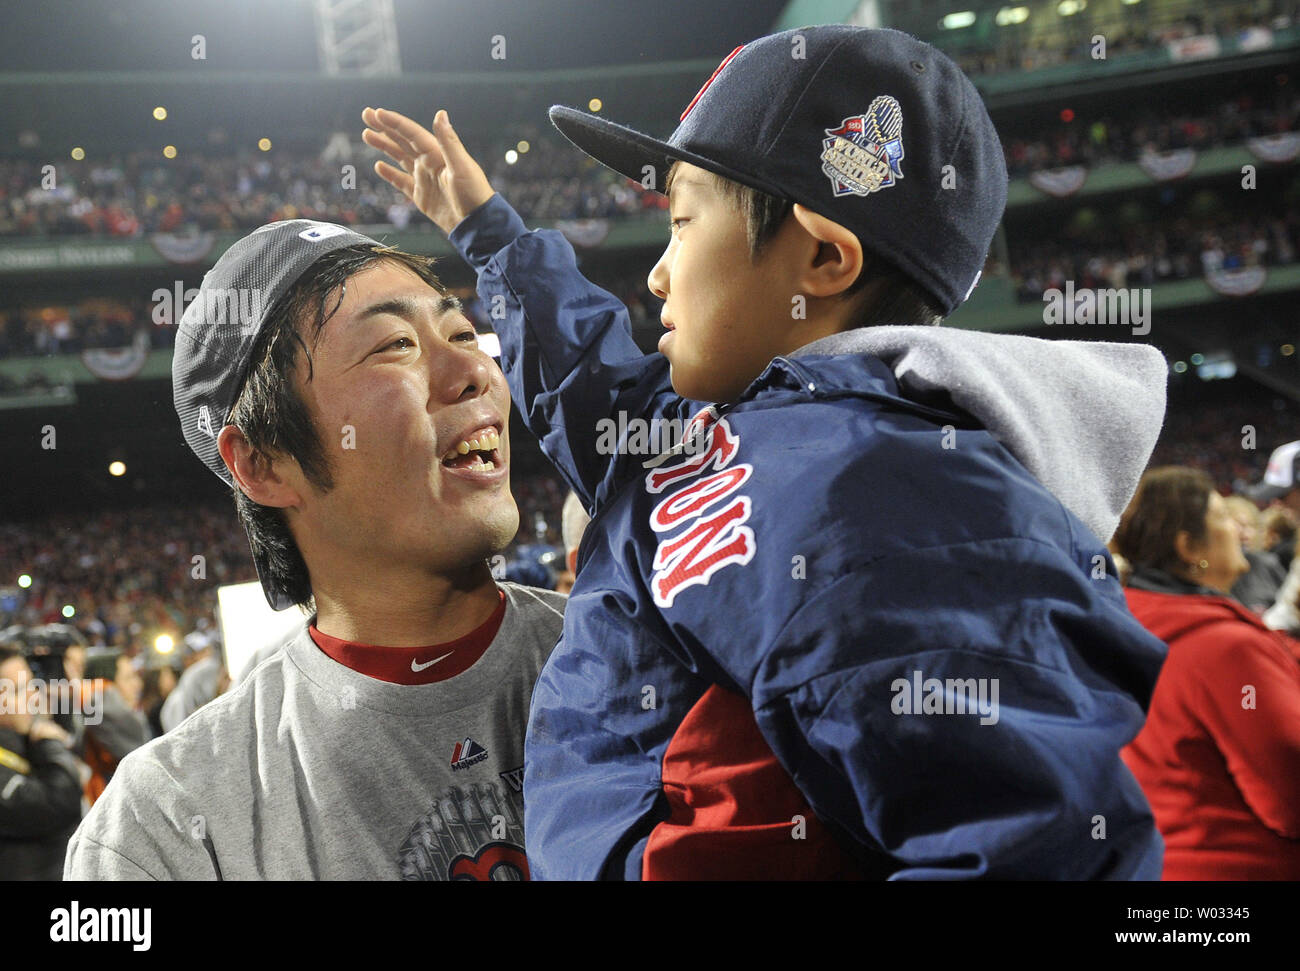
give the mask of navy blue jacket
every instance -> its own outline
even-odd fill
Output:
[[[457,226],[450,239],[478,272],[479,291],[502,343],[501,361],[514,400],[548,456],[592,512],[560,641],[534,689],[526,750],[526,840],[532,876],[539,879],[639,878],[646,837],[667,812],[659,774],[663,756],[685,714],[714,683],[748,697],[761,733],[821,820],[851,845],[869,874],[894,878],[1160,878],[1163,848],[1145,797],[1117,753],[1139,730],[1166,649],[1131,616],[1108,554],[1099,538],[968,412],[905,398],[891,368],[871,354],[811,354],[775,359],[735,404],[707,409],[672,392],[666,358],[637,350],[622,303],[581,277],[568,242],[557,231],[529,231],[505,201],[496,196]],[[610,452],[609,417],[687,421],[703,411],[693,446],[665,457]],[[971,713],[980,686],[997,692],[996,714]]]

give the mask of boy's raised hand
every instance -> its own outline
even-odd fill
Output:
[[[381,160],[375,163],[375,173],[405,195],[445,233],[449,234],[462,219],[489,199],[494,193],[481,167],[469,154],[452,127],[446,110],[437,111],[432,131],[396,111],[367,107],[361,116],[368,127],[361,134],[365,143],[387,154],[400,168]]]

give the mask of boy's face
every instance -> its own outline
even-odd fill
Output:
[[[669,194],[672,235],[666,250],[648,277],[649,288],[665,303],[660,317],[668,330],[657,346],[670,362],[673,387],[679,394],[692,399],[724,402],[736,399],[776,356],[789,352],[794,308],[796,264],[791,258],[789,233],[781,232],[767,244],[757,262],[751,260],[744,215],[717,189],[713,174],[684,162],[676,164]]]
[[[435,573],[458,571],[504,548],[518,529],[518,511],[509,486],[508,420],[510,399],[502,371],[478,345],[476,332],[455,301],[446,297],[405,266],[382,260],[349,278],[342,304],[324,326],[313,359],[311,383],[305,383],[305,367],[295,368],[294,378],[312,416],[333,469],[334,487],[324,494],[308,490],[298,521],[300,546],[313,573],[312,558],[335,557],[335,570],[360,571],[379,554],[385,561]],[[462,455],[457,448],[463,440],[477,449]]]

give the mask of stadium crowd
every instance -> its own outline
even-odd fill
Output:
[[[328,147],[320,153],[291,148],[268,153],[183,153],[170,160],[145,152],[60,164],[53,187],[43,185],[43,159],[0,158],[0,237],[138,236],[248,230],[277,219],[308,218],[364,227],[389,227],[404,231],[433,231],[432,225],[370,171],[371,157],[349,149],[341,155]],[[1270,96],[1238,93],[1172,117],[1136,107],[1132,115],[1073,121],[1024,136],[1003,134],[1008,169],[1013,178],[1046,168],[1135,160],[1145,153],[1240,144],[1253,137],[1295,131],[1300,102],[1289,87]],[[556,135],[522,125],[519,142],[499,142],[481,154],[492,161],[488,173],[493,185],[532,221],[623,219],[662,213],[667,201],[579,155]],[[344,165],[354,166],[351,178],[344,173]]]
[[[977,77],[1014,71],[1031,71],[1064,64],[1085,62],[1093,56],[1093,38],[1099,34],[1105,37],[1107,58],[1158,50],[1172,42],[1198,36],[1213,36],[1220,39],[1232,38],[1257,28],[1279,30],[1295,24],[1300,17],[1300,7],[1292,0],[1273,0],[1265,5],[1239,2],[1213,5],[1188,16],[1163,19],[1156,23],[1140,24],[1127,17],[1104,14],[1078,17],[1053,35],[1037,36],[1001,29],[993,43],[973,51],[949,50],[950,55],[969,76]]]
[[[1145,154],[1185,149],[1202,150],[1244,144],[1248,139],[1295,131],[1300,113],[1300,98],[1286,90],[1277,93],[1272,99],[1244,94],[1224,98],[1214,105],[1198,105],[1196,110],[1173,115],[1140,109],[1135,115],[1119,119],[1107,116],[1088,122],[1073,120],[1026,138],[1003,134],[1008,172],[1013,177],[1023,177],[1034,171],[1074,165],[1094,166],[1111,163],[1135,161]]]
[[[155,323],[155,305],[148,299],[114,299],[98,297],[71,304],[24,303],[0,309],[0,358],[40,357],[78,353],[87,349],[128,347],[137,336],[145,335],[150,349],[163,349],[173,346],[175,327]],[[644,276],[638,274],[598,280],[627,306],[634,327],[658,316],[660,303],[650,292]],[[482,333],[490,330],[488,312],[470,287],[452,287],[448,290],[462,300],[467,314]],[[14,389],[14,380],[0,373],[0,393]]]
[[[1010,247],[1011,276],[1020,301],[1040,302],[1046,289],[1062,287],[1068,279],[1078,288],[1151,286],[1158,283],[1202,277],[1221,270],[1291,265],[1300,251],[1300,217],[1291,211],[1280,214],[1243,216],[1239,213],[1224,217],[1201,219],[1182,218],[1164,223],[1144,221],[1124,228],[1107,219],[1104,233],[1093,231],[1081,233],[1079,239],[1057,240],[1036,237],[1013,243]]]

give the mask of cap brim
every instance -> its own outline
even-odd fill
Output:
[[[1266,483],[1260,483],[1256,485],[1247,487],[1243,492],[1250,499],[1257,502],[1267,502],[1285,497],[1293,488],[1273,485]]]
[[[665,193],[664,180],[673,162],[682,161],[775,196],[784,197],[782,190],[750,175],[690,151],[651,137],[635,130],[569,107],[557,105],[550,108],[548,114],[554,126],[575,146],[597,161],[624,176],[661,193]],[[653,171],[647,172],[645,166],[651,166]]]

